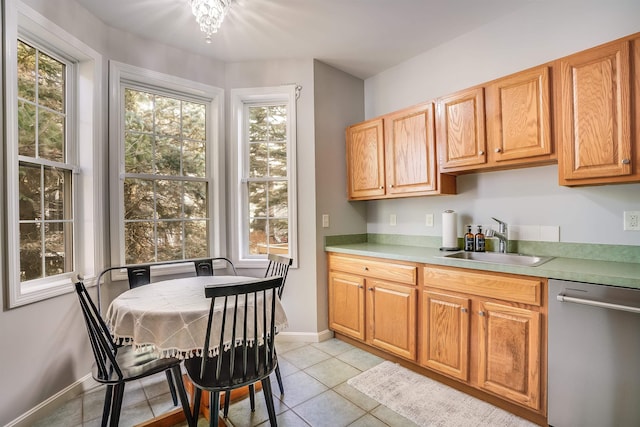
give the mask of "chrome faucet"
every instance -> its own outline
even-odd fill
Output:
[[[496,233],[493,229],[491,234],[499,239],[499,253],[507,253],[508,240],[507,223],[493,217],[491,218],[496,221],[499,225],[499,229]]]

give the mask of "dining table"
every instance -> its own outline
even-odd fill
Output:
[[[201,355],[205,340],[211,299],[205,296],[205,288],[210,287],[251,282],[264,279],[246,276],[196,276],[158,281],[151,284],[130,289],[116,297],[108,307],[104,319],[116,343],[122,345],[131,345],[135,348],[153,346],[159,357],[172,357],[184,359]],[[172,422],[179,421],[184,415],[180,408],[144,424],[145,426],[156,425],[167,425],[167,418]],[[288,326],[286,314],[278,298],[276,298],[275,311],[275,326],[278,331]],[[221,301],[215,304],[211,336],[216,336],[220,333],[223,305]],[[185,377],[187,389],[193,391],[193,386]],[[207,417],[209,412],[208,408],[201,408]],[[213,348],[214,353],[221,349]],[[202,399],[203,405],[208,399]],[[226,316],[232,315],[227,311]]]

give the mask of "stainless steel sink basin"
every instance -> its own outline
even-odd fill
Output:
[[[485,252],[464,252],[463,251],[445,255],[442,258],[459,259],[479,262],[525,266],[532,267],[540,265],[554,258],[552,257],[538,256],[509,253]]]

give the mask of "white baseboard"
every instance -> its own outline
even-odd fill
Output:
[[[34,424],[35,422],[44,418],[52,413],[66,402],[94,388],[98,385],[93,379],[91,374],[87,374],[64,389],[55,394],[12,421],[8,423],[5,427],[28,427]]]
[[[277,339],[282,341],[291,342],[321,342],[333,338],[333,332],[327,329],[323,331],[315,333],[297,332],[290,332],[282,331],[278,332]]]

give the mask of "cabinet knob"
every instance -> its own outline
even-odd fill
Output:
[[[621,163],[626,165],[631,163],[630,159],[623,159]]]
[[[480,155],[484,155],[486,153],[482,150],[480,150],[478,154]]]
[[[384,186],[380,186],[379,189],[384,189]]]
[[[364,271],[368,271],[370,269],[366,266],[363,267]]]
[[[391,183],[390,188],[394,188],[394,185],[392,184]]]
[[[461,312],[463,313],[467,313],[468,311],[468,309],[464,307],[462,309],[461,307]]]
[[[365,287],[363,285],[359,285],[358,287],[359,289],[363,289]]]
[[[368,289],[369,291],[373,291],[375,289],[373,287],[369,287]]]
[[[484,311],[480,311],[477,313],[481,316],[485,316],[485,312]]]
[[[501,148],[497,148],[496,147],[495,152],[498,153],[502,152],[502,149]]]

